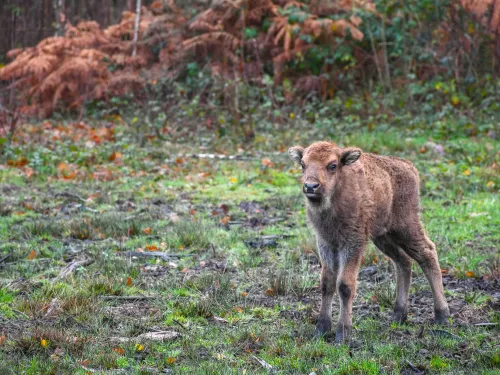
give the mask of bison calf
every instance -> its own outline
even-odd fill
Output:
[[[393,315],[394,321],[401,322],[407,318],[412,258],[418,263],[430,284],[434,299],[435,320],[439,323],[446,324],[450,314],[443,290],[441,272],[434,243],[427,236],[419,218],[419,181],[418,172],[410,162],[397,158],[364,153],[359,148],[341,148],[330,142],[317,142],[305,148],[296,146],[289,149],[290,157],[302,166],[303,178],[303,192],[307,199],[307,216],[316,234],[318,250],[322,266],[321,279],[322,301],[315,336],[321,336],[331,329],[331,309],[334,292],[338,293],[340,301],[340,314],[336,332],[336,342],[341,342],[350,337],[352,322],[352,305],[356,290],[358,270],[368,240],[372,240],[379,250],[392,259],[396,268],[396,281],[397,295]]]

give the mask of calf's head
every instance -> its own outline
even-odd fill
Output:
[[[310,202],[315,203],[319,203],[326,197],[331,197],[334,193],[339,182],[342,179],[343,169],[358,160],[361,154],[361,150],[357,148],[340,148],[336,144],[328,142],[316,142],[305,148],[298,146],[293,147],[288,150],[289,154],[294,161],[301,165],[303,175],[302,179],[303,187],[303,192]]]

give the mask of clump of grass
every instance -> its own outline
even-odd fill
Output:
[[[67,231],[67,224],[63,221],[55,220],[47,218],[43,218],[32,221],[30,221],[22,225],[20,232],[22,237],[26,239],[31,239],[39,237],[46,238],[62,238]]]
[[[129,220],[120,215],[113,213],[107,214],[81,217],[75,219],[70,222],[69,229],[70,237],[81,240],[110,238],[133,237],[142,234],[142,229],[146,227],[150,220],[147,218],[140,220],[137,218],[133,218]]]
[[[298,189],[298,193],[294,194],[283,195],[279,195],[270,199],[268,204],[279,212],[296,211],[302,207],[303,199],[302,195]]]
[[[317,283],[318,279],[317,275],[307,272],[302,272],[296,269],[278,269],[276,272],[272,273],[269,279],[270,288],[273,292],[273,294],[286,296],[287,295],[294,295],[300,298],[309,294],[313,289]]]
[[[59,314],[63,313],[73,316],[78,316],[82,317],[95,311],[98,304],[92,289],[87,288],[87,283],[83,283],[73,286],[60,282],[58,283],[44,283],[36,290],[30,294],[19,297],[14,301],[14,308],[33,318],[39,318],[44,317],[53,302],[55,306],[55,310]]]
[[[215,228],[211,228],[203,221],[181,220],[173,225],[166,240],[169,246],[175,248],[187,248],[199,250],[202,249],[206,249],[211,245],[210,236]]]
[[[381,307],[386,308],[390,308],[394,304],[395,298],[395,287],[393,283],[389,281],[385,281],[387,282],[382,282],[375,284],[375,286],[372,297],[372,300],[376,301]]]
[[[82,219],[75,219],[70,222],[70,237],[80,240],[84,240],[95,239],[97,232],[96,233],[97,228],[94,227],[90,218],[84,218]]]
[[[52,351],[57,348],[63,349],[67,353],[76,356],[80,356],[83,354],[85,346],[89,339],[84,337],[79,336],[77,332],[68,333],[67,329],[58,329],[50,327],[36,327],[29,336],[25,335],[14,341],[14,347],[21,352],[25,354],[42,354],[48,351]]]
[[[227,275],[211,274],[207,273],[186,282],[186,287],[193,289],[202,294],[197,300],[182,301],[177,303],[176,308],[185,316],[197,317],[196,316],[207,318],[225,311],[232,309],[239,300],[236,290],[232,288],[231,281]]]
[[[0,288],[0,315],[6,318],[11,318],[15,316],[15,314],[11,307],[11,304],[14,298],[14,295],[7,290],[3,288]]]
[[[10,216],[13,211],[13,207],[10,206],[5,204],[2,202],[0,202],[0,216],[4,217],[6,216]]]

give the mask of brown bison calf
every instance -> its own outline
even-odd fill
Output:
[[[435,318],[436,322],[446,324],[449,316],[449,310],[443,291],[441,272],[434,244],[427,236],[419,218],[419,181],[418,172],[410,162],[397,158],[364,153],[358,148],[341,148],[330,142],[316,142],[305,149],[299,146],[288,149],[293,160],[301,164],[303,173],[303,192],[307,199],[307,216],[316,233],[318,250],[322,266],[321,281],[322,301],[315,336],[320,337],[331,329],[331,310],[334,291],[338,292],[340,300],[340,315],[336,332],[336,342],[341,342],[350,337],[352,324],[352,305],[356,290],[358,270],[368,239],[372,240],[379,250],[392,259],[396,267],[396,283],[397,295],[392,319],[400,323],[407,317],[412,258],[418,262],[429,282],[433,293]]]

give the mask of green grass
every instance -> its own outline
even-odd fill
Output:
[[[4,151],[0,180],[0,338],[0,374],[120,373],[135,374],[268,374],[258,357],[280,374],[397,374],[415,367],[430,374],[498,374],[500,370],[500,325],[476,326],[475,323],[500,323],[495,283],[500,277],[499,142],[483,133],[470,137],[454,125],[454,117],[439,120],[439,128],[380,124],[371,132],[361,123],[343,124],[320,117],[314,127],[297,115],[294,126],[284,134],[267,122],[252,142],[243,142],[236,137],[219,139],[208,133],[183,144],[153,141],[140,148],[131,128],[117,123],[114,142],[89,145],[85,136],[75,143],[68,139],[54,140],[45,126],[43,141],[17,143]],[[452,326],[444,329],[431,326],[432,306],[429,288],[420,270],[414,266],[409,323],[391,326],[389,319],[394,299],[394,274],[390,263],[370,245],[363,266],[377,265],[375,277],[361,277],[354,309],[354,335],[352,345],[333,345],[331,336],[317,342],[312,339],[320,297],[318,282],[320,267],[315,257],[315,240],[307,226],[298,180],[300,172],[285,153],[272,153],[294,144],[305,144],[332,136],[341,145],[355,145],[369,151],[403,157],[415,162],[422,179],[422,219],[430,236],[436,243],[446,282],[446,294],[454,313]],[[175,329],[182,337],[172,341],[154,342],[135,338],[144,332]],[[224,151],[245,156],[246,160],[210,160],[185,156],[198,153],[203,145],[203,153]],[[123,257],[121,252],[153,250],[176,255],[169,260]],[[61,270],[74,260],[89,258],[93,263],[76,268],[68,277],[59,278]],[[27,158],[34,174],[29,178],[25,169],[8,166],[8,160],[17,160],[21,155]],[[76,168],[74,179],[62,179],[60,163]],[[110,343],[110,337],[131,338],[127,343]],[[108,157],[119,149],[123,157],[118,163]],[[265,246],[251,246],[267,237],[275,240]],[[130,296],[147,297],[141,300],[128,300]],[[334,302],[334,320],[338,311],[338,302]],[[95,128],[103,125],[88,120]]]

